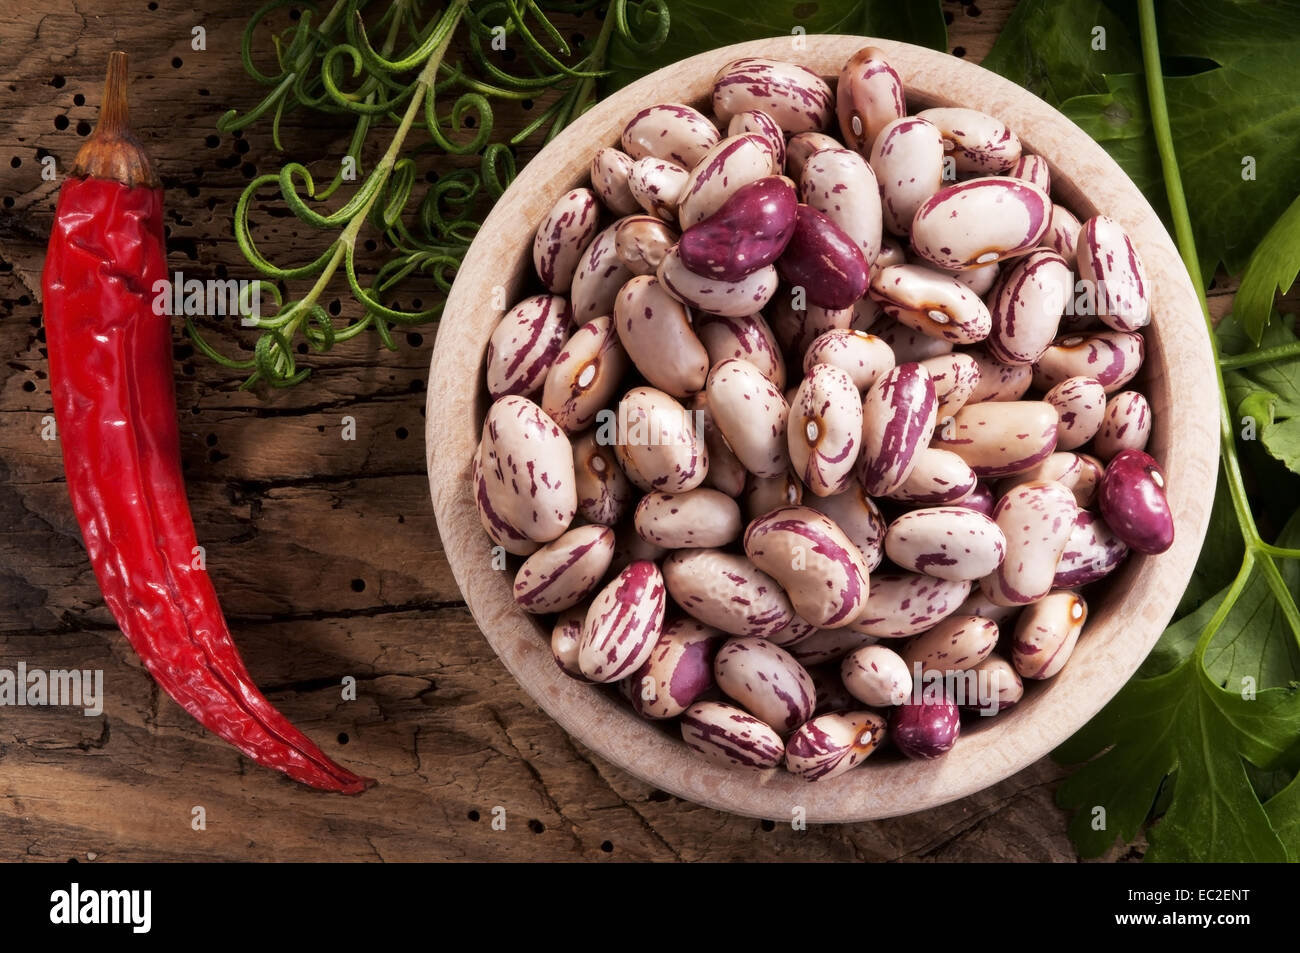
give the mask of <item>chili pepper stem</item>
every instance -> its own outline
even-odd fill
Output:
[[[112,51],[109,56],[103,97],[98,121],[92,134],[78,152],[71,171],[74,176],[102,178],[121,182],[129,187],[158,187],[159,183],[146,155],[128,126],[128,57],[124,51]]]

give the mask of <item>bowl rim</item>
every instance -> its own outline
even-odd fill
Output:
[[[1215,373],[1211,346],[1196,294],[1171,238],[1142,194],[1104,150],[1066,117],[1020,86],[968,61],[912,44],[848,35],[806,35],[757,40],[711,50],[655,71],[595,104],[525,166],[485,219],[447,298],[431,361],[426,410],[426,462],[435,514],[448,564],[483,635],[520,685],[573,739],[645,782],[695,803],[750,817],[788,819],[797,808],[808,822],[856,822],[913,813],[966,797],[1009,777],[1043,757],[1076,732],[1121,689],[1160,637],[1189,581],[1208,525],[1218,466],[1217,392],[1203,383]],[[492,556],[470,492],[469,459],[478,440],[481,363],[490,329],[506,308],[484,309],[485,290],[500,281],[504,266],[497,239],[521,233],[520,223],[534,223],[582,173],[577,155],[591,156],[590,143],[610,144],[630,116],[648,103],[701,100],[719,66],[744,56],[764,56],[801,63],[832,78],[852,53],[865,46],[877,46],[902,78],[910,102],[960,105],[959,99],[1006,120],[1025,143],[1059,143],[1062,149],[1042,152],[1052,169],[1054,194],[1064,192],[1068,205],[1102,210],[1124,226],[1143,255],[1151,279],[1153,320],[1143,337],[1163,355],[1158,367],[1144,366],[1148,395],[1178,395],[1178,413],[1157,414],[1150,450],[1163,465],[1177,530],[1174,546],[1159,557],[1132,556],[1117,578],[1127,590],[1122,599],[1107,598],[1093,616],[1069,666],[1010,713],[964,735],[949,754],[935,761],[868,763],[833,780],[809,784],[782,770],[756,772],[711,764],[604,692],[562,674],[537,630],[537,620],[515,606],[509,573],[484,571]],[[450,386],[468,373],[473,387]]]

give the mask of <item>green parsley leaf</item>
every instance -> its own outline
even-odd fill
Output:
[[[1255,343],[1259,344],[1272,312],[1276,292],[1288,289],[1300,274],[1300,198],[1296,198],[1274,223],[1250,257],[1233,302],[1234,314]]]
[[[1129,27],[1103,3],[1093,0],[1086,2],[1061,3],[1057,0],[1021,0],[1000,32],[992,48],[981,64],[1025,87],[1057,108],[1070,97],[1106,93],[1108,89],[1104,74],[1133,73],[1141,70],[1141,56]]]
[[[654,70],[707,50],[744,41],[786,35],[799,28],[808,34],[843,33],[900,40],[940,50],[946,49],[947,35],[941,4],[935,0],[914,0],[905,4],[892,0],[818,0],[814,2],[791,2],[787,0],[745,0],[742,4],[725,0],[666,0],[671,23],[667,41],[650,55],[634,50],[614,37],[605,66],[613,72],[605,81],[607,94]],[[792,45],[789,58],[797,61],[799,52]]]

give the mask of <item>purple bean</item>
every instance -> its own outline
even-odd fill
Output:
[[[808,302],[822,307],[836,309],[847,308],[864,295],[869,281],[870,268],[858,244],[825,214],[805,204],[797,206],[797,217],[793,235],[777,263],[778,272],[789,285],[804,287]]]
[[[680,238],[679,252],[682,262],[690,271],[705,277],[736,281],[777,260],[785,249],[794,233],[798,198],[788,179],[781,176],[770,176],[743,186],[730,196],[712,216],[687,229]]]
[[[1133,550],[1150,555],[1162,553],[1170,548],[1174,539],[1174,522],[1166,497],[1164,472],[1152,457],[1140,450],[1126,449],[1116,455],[1107,466],[1100,485],[1098,499],[1105,522],[1117,536]]]
[[[909,700],[891,710],[889,725],[889,734],[897,748],[907,757],[916,760],[927,760],[939,757],[952,748],[960,733],[960,718],[957,706],[946,699],[941,702],[917,702]]]

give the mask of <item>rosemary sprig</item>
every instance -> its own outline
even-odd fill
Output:
[[[610,0],[598,37],[575,52],[549,18],[548,13],[579,13],[597,6],[599,0],[541,4],[533,0],[449,0],[429,15],[422,0],[336,0],[322,18],[317,5],[296,0],[272,0],[255,12],[242,34],[241,55],[247,74],[272,90],[248,113],[227,112],[217,124],[222,131],[242,129],[270,114],[274,146],[282,151],[281,119],[298,109],[352,120],[350,143],[331,182],[319,188],[305,164],[288,161],[277,173],[256,176],[242,193],[233,218],[236,242],[275,303],[272,312],[255,319],[261,332],[250,360],[231,359],[211,345],[187,317],[187,330],[197,348],[217,363],[250,373],[243,386],[290,387],[311,373],[297,366],[294,348],[299,333],[318,354],[371,328],[389,350],[397,347],[391,328],[434,321],[481,219],[482,203],[499,197],[515,175],[514,147],[532,139],[550,140],[593,103],[611,37],[647,51],[661,45],[669,30],[665,0]],[[335,236],[312,261],[283,268],[262,255],[252,238],[249,215],[257,193],[273,185],[296,219]],[[493,102],[547,97],[555,97],[536,119],[505,143],[492,141]],[[256,41],[271,14],[291,5],[302,10],[298,22],[273,38],[279,73],[264,75],[252,62]],[[396,124],[381,159],[337,212],[320,212],[317,207],[362,173],[362,151],[369,138],[388,122]],[[418,200],[413,197],[416,175],[414,154],[427,153],[478,158],[477,168],[458,168],[440,177]],[[354,259],[358,237],[367,222],[383,233],[391,253],[364,287]],[[385,305],[402,282],[417,274],[433,281],[438,297],[428,309],[409,311]],[[333,318],[320,303],[341,269],[361,315]],[[286,300],[275,283],[314,278],[303,295]],[[505,49],[515,50],[514,71],[505,69]],[[459,62],[451,59],[452,48],[468,51]],[[363,13],[383,10],[368,22]]]

